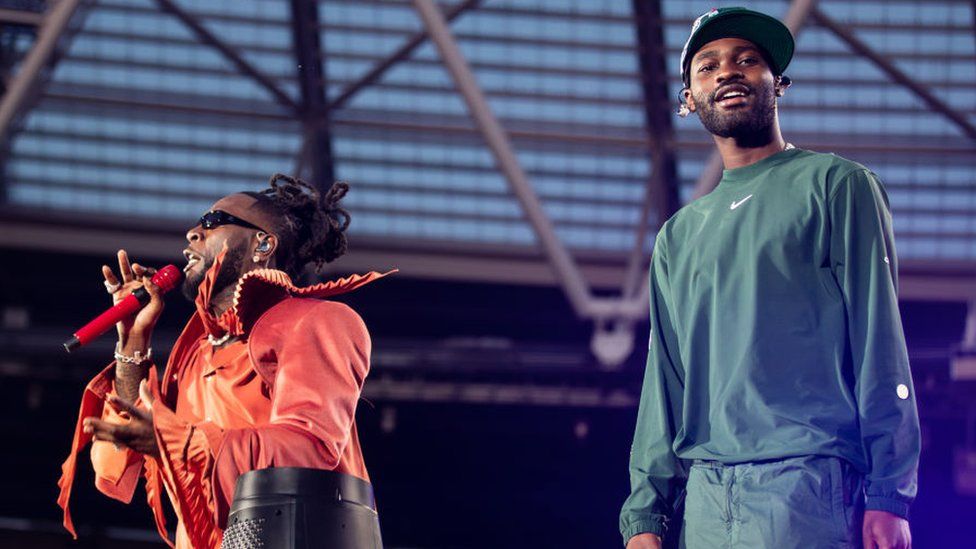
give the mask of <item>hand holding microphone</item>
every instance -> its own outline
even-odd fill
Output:
[[[150,335],[164,308],[164,302],[159,291],[159,286],[150,278],[157,274],[158,270],[135,263],[131,263],[126,251],[120,249],[118,254],[119,274],[118,278],[108,265],[102,265],[102,273],[105,279],[104,283],[113,300],[113,305],[118,304],[140,288],[144,287],[150,298],[149,302],[135,315],[131,315],[119,321],[117,325],[120,340],[124,347],[130,333],[137,336]]]
[[[167,265],[158,271],[135,264],[130,264],[126,251],[120,250],[118,254],[121,282],[107,265],[102,267],[106,288],[112,293],[114,306],[100,315],[76,332],[63,346],[70,352],[94,339],[106,331],[114,324],[118,324],[120,340],[124,347],[136,347],[146,349],[152,331],[163,309],[162,295],[179,284],[183,277],[182,271],[172,265]]]

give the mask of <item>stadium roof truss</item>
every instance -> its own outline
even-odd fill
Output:
[[[44,2],[0,2],[0,33],[7,76],[0,109],[3,149],[2,245],[108,254],[122,244],[141,256],[161,257],[161,250],[180,250],[180,231],[219,195],[259,187],[272,172],[292,171],[326,188],[336,177],[352,182],[354,253],[336,263],[337,271],[398,265],[407,276],[560,285],[578,315],[595,321],[594,353],[606,364],[618,364],[631,353],[634,323],[646,317],[646,263],[656,230],[680,205],[713,189],[722,171],[714,146],[695,121],[674,115],[680,83],[674,64],[690,23],[702,6],[671,0],[468,0],[440,5],[431,0],[228,0],[200,2],[169,0],[63,0]],[[771,1],[739,2],[781,16],[798,37],[798,53],[789,72],[796,83],[782,103],[783,130],[796,146],[836,152],[872,167],[887,184],[902,261],[903,297],[973,301],[976,296],[976,60],[972,1]]]

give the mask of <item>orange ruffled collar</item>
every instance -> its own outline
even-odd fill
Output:
[[[244,335],[259,317],[272,306],[284,299],[291,297],[325,298],[350,292],[376,280],[397,272],[396,269],[383,273],[372,271],[362,275],[355,274],[339,279],[304,287],[296,287],[287,273],[274,269],[258,269],[247,272],[239,279],[233,295],[232,305],[217,318],[210,312],[209,307],[213,286],[227,251],[226,247],[217,257],[200,284],[195,302],[197,314],[201,319],[208,334],[214,337],[220,337],[229,333],[234,336]]]

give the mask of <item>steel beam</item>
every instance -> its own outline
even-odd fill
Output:
[[[655,213],[654,228],[658,228],[680,208],[678,175],[675,154],[673,147],[674,135],[668,89],[666,56],[667,48],[664,33],[664,23],[660,0],[632,0],[645,114],[645,124],[648,140],[651,169],[651,176],[647,184],[633,249],[629,261],[621,294],[626,298],[633,298],[642,282],[643,265],[646,254],[645,244],[650,224],[651,211]]]
[[[432,0],[413,0],[414,4],[431,38],[437,47],[443,61],[465,101],[472,117],[479,128],[497,163],[528,217],[564,291],[577,315],[584,318],[591,316],[591,299],[589,287],[571,256],[556,234],[552,223],[548,217],[518,160],[508,136],[489,106],[466,60],[462,55],[451,33],[443,14]]]
[[[309,155],[310,141],[304,134],[304,128],[303,130],[303,138],[298,151],[295,155],[293,169],[291,173],[295,177],[303,179],[307,179],[314,176],[308,175],[309,167]]]
[[[717,185],[721,178],[724,167],[720,154],[716,148],[709,158],[694,188],[692,199],[697,199],[711,192]],[[794,37],[798,37],[806,21],[816,8],[816,0],[793,0],[783,21]]]
[[[237,119],[268,124],[286,124],[296,120],[290,115],[272,111],[266,102],[234,101],[232,105],[211,105],[213,98],[198,94],[167,94],[168,97],[179,97],[178,103],[156,95],[121,93],[113,88],[80,85],[64,86],[53,83],[44,96],[47,108],[73,114],[77,113],[80,105],[113,113],[153,120],[184,120],[190,117],[204,117],[208,120],[220,120],[219,124],[233,124]],[[839,154],[846,155],[891,153],[895,154],[922,155],[939,159],[950,155],[960,162],[976,154],[976,147],[965,139],[926,136],[924,140],[869,134],[858,134],[856,142],[847,134],[795,133],[796,142],[813,149],[828,148]],[[381,111],[382,118],[367,112],[348,109],[332,114],[331,123],[359,135],[384,135],[395,132],[400,133],[434,135],[450,145],[460,139],[465,143],[474,143],[479,130],[461,122],[464,117],[428,115],[419,123],[396,111]],[[511,127],[508,132],[515,141],[524,140],[531,145],[539,142],[572,144],[611,153],[641,151],[646,147],[646,136],[626,129],[586,126],[587,134],[569,125],[558,126],[555,130],[536,130],[527,124],[519,128]],[[674,143],[675,148],[690,151],[712,150],[714,144],[688,134],[688,138],[679,136]]]
[[[195,17],[181,8],[172,0],[155,0],[161,10],[174,16],[187,26],[200,42],[216,49],[242,73],[252,78],[272,95],[278,103],[287,108],[291,113],[296,114],[300,111],[299,107],[291,97],[286,93],[271,79],[249,63],[233,48],[219,39],[212,33]]]
[[[623,363],[631,353],[633,346],[633,321],[647,317],[647,304],[642,300],[619,298],[593,298],[587,282],[576,263],[556,234],[554,228],[519,162],[505,130],[498,121],[487,102],[466,60],[461,54],[442,14],[432,0],[414,0],[413,2],[457,87],[466,102],[470,113],[531,224],[554,273],[577,316],[594,320],[595,328],[591,345],[592,352],[606,367],[615,367]]]
[[[378,81],[386,71],[397,63],[409,57],[427,38],[427,32],[421,32],[414,35],[403,45],[390,55],[378,62],[363,76],[343,89],[334,100],[329,103],[328,109],[333,110],[341,108],[356,94],[364,88]],[[481,0],[466,0],[450,8],[443,16],[447,23],[453,22],[456,18],[471,9],[478,6]]]
[[[300,151],[300,166],[311,164],[312,183],[323,193],[330,189],[335,178],[332,145],[330,117],[326,98],[327,82],[323,51],[319,31],[319,8],[316,0],[291,0],[291,20],[294,52],[298,70],[299,85],[301,92],[300,114],[304,128],[304,141]]]
[[[295,122],[294,113],[284,113],[266,101],[242,100],[223,98],[222,102],[216,101],[213,96],[193,93],[159,93],[127,90],[102,86],[90,86],[78,84],[64,85],[53,82],[44,95],[46,101],[69,107],[69,111],[78,112],[77,106],[83,104],[88,107],[129,111],[129,116],[144,116],[148,113],[165,113],[222,117],[233,119],[285,122]]]
[[[828,16],[822,11],[815,7],[810,12],[820,26],[828,29],[845,43],[852,51],[868,59],[873,63],[894,81],[912,92],[934,111],[943,115],[971,139],[976,139],[976,127],[967,118],[952,107],[937,97],[926,87],[900,69],[883,56],[857,37],[851,30]]]
[[[52,60],[59,43],[76,11],[84,0],[61,0],[50,5],[45,13],[36,38],[16,75],[12,79],[0,103],[0,147],[5,149],[11,134],[11,128],[32,98],[45,68]]]
[[[633,79],[633,73],[609,68],[556,67],[544,64],[521,63],[517,65],[479,60],[470,63],[477,69],[509,71],[513,74],[539,74],[604,78]],[[197,39],[168,36],[145,36],[131,32],[86,29],[86,37],[102,39],[113,39],[136,42],[143,44],[187,46],[200,44]],[[857,88],[890,83],[889,78],[856,80],[813,75],[803,78],[803,83],[839,85]],[[966,54],[928,53],[908,52],[899,56],[910,61],[955,62],[976,61],[976,55]],[[387,57],[377,54],[338,51],[330,54],[331,58],[355,62],[379,62]],[[291,54],[291,47],[255,43],[247,45],[247,50],[260,54],[283,55]],[[825,50],[805,50],[805,55],[827,61],[849,59],[850,53]],[[943,78],[929,81],[930,87],[937,88],[966,89],[976,87],[972,82],[954,81]],[[440,66],[439,59],[424,57],[411,58],[411,63],[427,66]],[[667,77],[673,82],[681,82],[678,75],[669,73]],[[670,49],[668,55],[677,56],[680,50]],[[328,25],[324,30],[347,30]],[[848,28],[862,28],[862,26],[849,24]],[[103,6],[99,3],[99,9],[103,11]],[[632,53],[632,48],[627,52]]]
[[[855,30],[914,31],[925,33],[953,32],[969,28],[969,25],[909,24],[884,22],[880,23],[850,23],[847,27]],[[272,21],[265,18],[233,14],[198,6],[205,2],[194,2],[194,13],[199,17],[214,21],[256,24],[273,28],[288,22]],[[407,38],[414,34],[412,30],[365,23],[347,24],[336,24],[324,23],[321,30],[356,31],[392,38],[398,37]],[[621,44],[613,45],[591,40],[548,40],[544,38],[523,39],[515,37],[515,44],[535,46],[541,45],[593,47],[606,50],[628,53],[632,51],[632,46]],[[946,52],[905,52],[899,55],[909,60],[954,61],[976,60],[976,55]],[[133,14],[151,12],[149,8],[137,7],[131,4],[111,4],[99,0],[99,10]],[[575,14],[547,11],[546,19],[592,21],[600,18],[592,12],[579,11]],[[475,33],[455,34],[459,39],[477,41],[511,42],[513,37],[493,37]],[[815,54],[834,59],[846,57],[847,52],[837,52],[827,49],[807,49],[806,54]],[[266,44],[248,44],[248,50],[272,53],[288,49]],[[479,5],[479,10],[488,13],[519,15],[523,10],[502,9]],[[178,43],[186,40],[155,35],[144,37],[149,41],[161,41],[165,43]],[[685,25],[686,20],[667,18],[665,23]],[[677,55],[681,48],[676,46],[669,51],[669,55]],[[389,5],[389,1],[383,0],[378,4]],[[356,5],[365,3],[357,0]],[[627,16],[628,22],[633,16]],[[614,21],[622,22],[621,18]]]
[[[42,13],[18,9],[0,8],[0,24],[5,25],[17,25],[32,26],[36,27],[41,25],[44,20],[44,14]]]

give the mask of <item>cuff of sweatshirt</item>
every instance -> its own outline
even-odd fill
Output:
[[[637,535],[647,533],[651,533],[663,538],[666,527],[664,518],[655,518],[642,519],[632,522],[622,529],[622,533],[624,545],[628,543],[631,538]]]
[[[866,510],[878,510],[891,513],[907,520],[909,515],[909,511],[910,505],[904,501],[892,498],[880,496],[867,496],[865,504]]]

